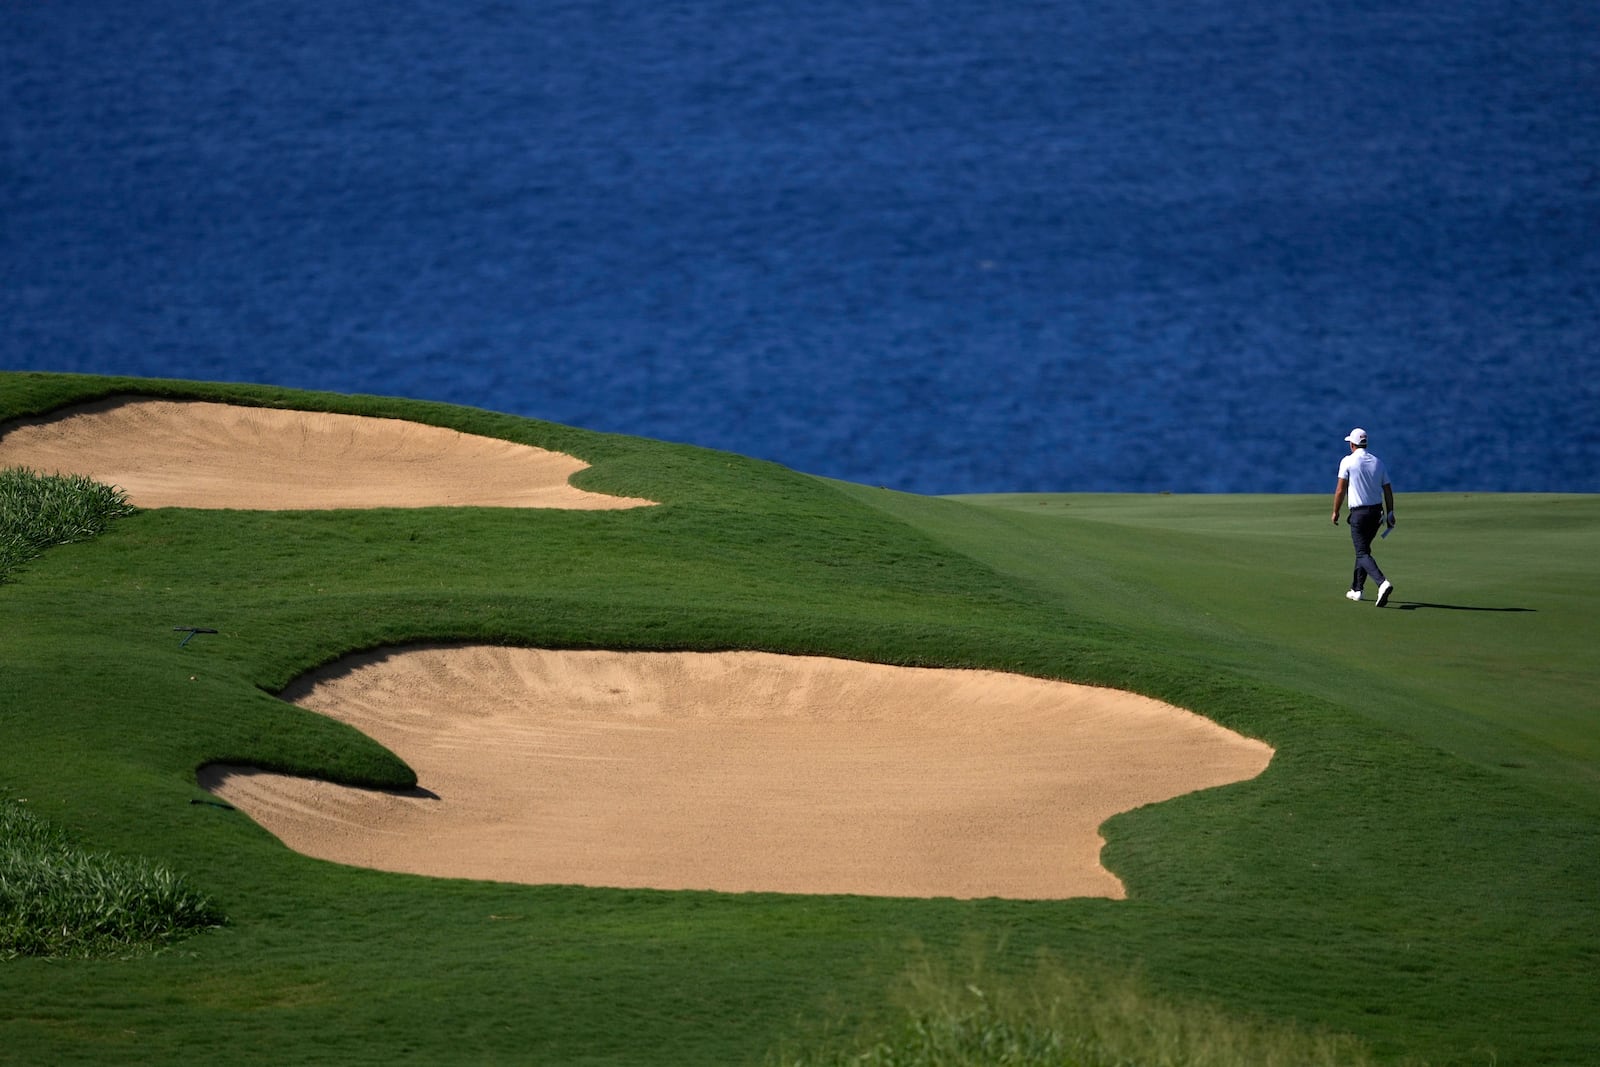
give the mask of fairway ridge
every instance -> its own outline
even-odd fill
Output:
[[[400,507],[479,506],[598,510],[650,506],[654,501],[585,492],[567,483],[588,464],[568,455],[518,443],[397,419],[197,401],[118,397],[8,424],[0,438],[0,465],[82,475],[121,487],[135,506],[268,510]]]
[[[304,677],[282,695],[295,703],[348,723],[393,750],[415,769],[421,789],[398,795],[232,766],[204,767],[200,782],[297,850],[323,859],[386,870],[534,884],[915,897],[1048,899],[1125,896],[1121,882],[1100,865],[1099,825],[1116,812],[1253,777],[1267,766],[1273,750],[1188,711],[1131,693],[990,671],[917,668],[757,652],[635,653],[430,645],[358,655]]]

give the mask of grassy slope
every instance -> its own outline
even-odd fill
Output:
[[[912,942],[953,947],[971,936],[1144,971],[1156,988],[1356,1032],[1388,1051],[1426,1054],[1435,1062],[1584,1062],[1597,1039],[1600,855],[1592,688],[1600,510],[1593,498],[1402,498],[1402,530],[1382,547],[1406,602],[1451,606],[1379,612],[1339,600],[1349,543],[1309,499],[1086,497],[935,500],[831,483],[726,454],[609,436],[446,406],[235,387],[0,373],[0,419],[129,389],[412,417],[570,451],[596,463],[580,485],[665,500],[663,508],[603,514],[477,510],[259,514],[164,510],[127,518],[95,543],[51,550],[0,590],[0,787],[93,846],[149,854],[170,864],[229,911],[234,924],[153,959],[69,966],[24,960],[0,970],[0,1056],[42,1061],[239,1059],[445,1060],[613,1063],[748,1061],[835,1005],[873,1005]],[[410,772],[369,741],[268,696],[299,672],[345,652],[390,642],[441,637],[569,646],[774,649],[919,663],[979,664],[1120,685],[1175,700],[1280,747],[1262,779],[1113,819],[1106,857],[1133,894],[1127,902],[892,901],[536,888],[419,879],[339,868],[292,855],[238,814],[200,803],[192,769],[207,759],[241,759],[359,782],[407,784]],[[180,650],[173,625],[218,627]]]

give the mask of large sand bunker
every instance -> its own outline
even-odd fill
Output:
[[[253,509],[308,509],[453,506],[461,505],[578,509],[614,509],[650,505],[652,501],[585,492],[568,485],[569,477],[588,466],[574,457],[530,446],[402,420],[189,401],[118,398],[0,427],[0,467],[23,466],[49,473],[81,474],[122,488],[136,506]]]
[[[1273,750],[1180,708],[1122,692],[985,671],[917,669],[760,653],[631,653],[479,647],[418,647],[354,658],[298,681],[284,697],[355,726],[408,761],[422,788],[407,795],[355,789],[239,767],[204,767],[200,781],[298,851],[330,860],[386,870],[540,884],[914,896],[1051,898],[1124,896],[1120,881],[1099,865],[1099,825],[1115,812],[1255,776],[1266,767]]]
[[[905,896],[1122,897],[1122,884],[1099,865],[1099,825],[1115,812],[1260,774],[1272,750],[1181,709],[1127,693],[990,672],[908,669],[827,659],[750,653],[636,654],[449,646],[356,657],[298,682],[285,697],[359,728],[409,762],[422,788],[404,796],[226,766],[203,767],[200,781],[302,853],[384,870],[543,884]],[[0,427],[0,465],[85,475],[122,487],[140,507],[275,509],[449,506],[626,508],[653,502],[578,491],[566,483],[585,464],[560,453],[399,420],[186,401],[118,398]]]

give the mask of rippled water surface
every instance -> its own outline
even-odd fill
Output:
[[[1600,7],[1587,3],[1313,1],[766,2],[156,0],[121,6],[70,1],[10,6],[0,33],[0,367],[238,380],[456,401],[590,427],[728,448],[820,474],[928,493],[1024,490],[1328,491],[1350,426],[1367,426],[1401,490],[1600,490]]]

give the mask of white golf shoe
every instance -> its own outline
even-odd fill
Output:
[[[1351,589],[1345,592],[1345,597],[1352,601],[1359,602],[1364,598],[1361,590]]]
[[[1394,587],[1391,582],[1385,580],[1379,587],[1375,605],[1380,608],[1386,605],[1392,594]]]

